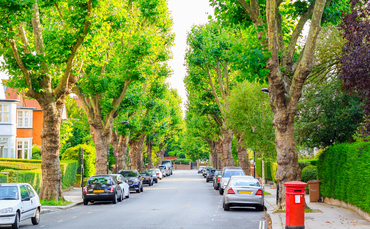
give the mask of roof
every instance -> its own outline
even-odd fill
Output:
[[[17,106],[35,108],[35,110],[42,110],[39,104],[36,100],[32,99],[29,99],[25,98],[25,96],[18,94],[18,89],[15,89],[8,87],[7,86],[5,94],[7,100],[8,99],[15,99],[20,101],[21,102],[17,103]]]

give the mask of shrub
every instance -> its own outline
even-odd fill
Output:
[[[80,156],[81,148],[83,149],[84,159],[84,177],[89,177],[96,174],[96,160],[95,162],[96,156],[96,152],[95,147],[84,144],[82,144],[74,147],[68,148],[62,155],[62,160],[76,160],[78,163],[78,171],[80,175],[80,173],[81,161],[79,160]]]
[[[266,180],[270,180],[270,181],[272,180],[271,171],[271,167],[272,161],[269,159],[265,160],[264,161],[264,172],[265,178]]]
[[[255,166],[256,172],[259,177],[262,177],[262,159],[260,158],[256,158],[255,163],[256,165]]]
[[[7,181],[7,176],[3,174],[0,174],[0,183],[6,183]]]
[[[4,161],[0,161],[0,171],[5,169],[22,170],[34,170],[41,169],[41,165],[40,163],[34,164],[36,163],[12,162]]]
[[[36,159],[41,160],[41,147],[35,144],[32,146],[32,159]]]
[[[67,188],[74,185],[76,178],[77,168],[78,164],[77,161],[61,161],[60,165],[62,174],[62,186],[63,188]]]
[[[185,153],[182,152],[177,154],[179,158],[183,159],[187,158],[186,157]]]
[[[299,161],[298,164],[299,162],[299,167],[301,170],[301,171],[306,167],[311,165],[311,163],[307,161]]]
[[[277,167],[277,162],[272,162],[271,165],[271,177],[273,182],[276,183],[277,183],[276,177]]]
[[[302,171],[301,176],[301,180],[304,182],[308,182],[310,180],[317,180],[317,174],[318,176],[317,168],[316,166],[310,165],[308,166],[306,166]]]
[[[168,156],[173,157],[171,156],[176,156],[176,152],[174,151],[170,151],[172,152],[168,152]]]
[[[320,191],[322,196],[337,199],[356,206],[366,212],[370,213],[370,187],[367,183],[370,177],[370,172],[369,168],[370,160],[370,142],[357,142],[352,144],[346,143],[338,144],[325,149],[323,153],[320,155],[318,165],[318,177],[321,182]]]

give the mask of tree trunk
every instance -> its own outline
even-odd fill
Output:
[[[223,129],[222,132],[222,167],[233,166],[235,165],[233,159],[231,147],[232,147],[233,134],[232,130],[228,129]]]
[[[238,138],[237,145],[237,150],[238,154],[239,164],[238,166],[242,168],[246,175],[250,175],[251,170],[250,169],[249,157],[245,143],[244,137],[243,136],[239,136]]]
[[[118,152],[118,138],[117,133],[116,131],[112,131],[111,143],[113,148],[113,153],[116,154],[114,153]],[[117,163],[117,168],[115,168],[115,172],[118,173],[119,169],[118,171],[118,157],[116,157],[117,162],[116,165]]]
[[[221,161],[223,149],[222,151],[222,141],[220,140],[218,141],[216,141],[215,144],[216,159],[217,163],[216,169],[220,170],[221,168],[222,170],[222,165]]]
[[[41,137],[42,141],[41,150],[41,155],[42,159],[41,163],[42,175],[42,181],[39,195],[40,199],[53,200],[64,200],[62,186],[62,176],[60,166],[59,156],[60,142],[60,130],[62,111],[65,103],[58,102],[53,102],[52,94],[49,99],[42,102],[38,100],[43,112],[43,127]]]
[[[129,152],[131,167],[130,169],[137,170],[139,171],[142,170],[142,151],[145,139],[145,135],[143,134],[137,139],[130,139],[129,142]]]
[[[285,209],[285,188],[284,183],[290,181],[300,181],[301,177],[300,176],[301,173],[298,162],[298,154],[297,154],[294,136],[294,118],[287,118],[291,116],[284,115],[289,112],[282,110],[277,110],[274,115],[275,137],[276,148],[277,152],[277,161],[278,165],[277,169],[276,178],[279,185],[279,192],[278,209]]]
[[[157,156],[161,157],[160,158],[159,163],[160,165],[164,159],[164,155],[167,147],[167,145],[163,146],[161,143],[159,146],[159,151],[157,152]]]
[[[212,140],[207,140],[208,144],[209,144],[211,153],[210,152],[209,159],[210,165],[211,165],[215,168],[217,169],[217,163],[218,165],[217,160],[218,158],[216,150],[216,142]]]
[[[148,169],[151,169],[153,167],[152,162],[152,145],[153,145],[151,140],[149,135],[148,148],[148,160],[149,158],[148,165]]]
[[[118,147],[118,154],[119,152],[118,160],[117,165],[118,163],[118,171],[127,169],[127,151],[129,140],[129,134],[127,135],[121,135],[119,136]]]
[[[102,125],[102,121],[96,117],[94,118],[97,118],[93,121],[89,120],[91,133],[95,144],[96,154],[96,174],[107,174],[108,158],[108,152],[111,140],[110,141],[112,134],[111,128],[107,128],[111,131],[104,131],[104,129]]]

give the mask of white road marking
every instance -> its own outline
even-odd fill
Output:
[[[64,220],[60,220],[57,222],[62,222]]]
[[[74,218],[76,218],[76,216],[71,217]]]
[[[265,221],[260,221],[259,224],[259,229],[265,229]]]

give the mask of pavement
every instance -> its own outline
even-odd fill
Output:
[[[131,192],[129,197],[116,204],[109,202],[100,202],[90,203],[86,206],[82,204],[69,207],[65,209],[55,208],[51,211],[42,215],[38,228],[66,229],[109,228],[150,229],[229,229],[233,228],[238,229],[267,229],[267,220],[265,212],[257,211],[253,208],[243,208],[233,207],[228,211],[224,211],[222,205],[222,197],[218,191],[214,190],[211,182],[207,183],[203,177],[194,170],[175,170],[172,176],[165,178],[152,186],[144,185],[144,192],[140,193]],[[72,200],[75,204],[79,203],[81,195],[81,189],[72,189],[74,190],[64,192],[65,198]],[[32,229],[37,227],[31,225],[31,220],[26,220],[21,222],[21,229]]]
[[[70,208],[74,207],[83,203],[82,193],[82,189],[80,188],[73,188],[68,190],[63,191],[64,196],[66,201],[71,201],[72,203],[67,205],[61,206],[42,206],[41,214],[43,214],[51,212],[58,210],[66,210]]]
[[[305,194],[305,200],[309,208],[313,209],[313,211],[309,213],[305,213],[305,229],[326,229],[330,228],[337,229],[350,229],[354,228],[359,229],[366,228],[370,228],[370,222],[364,219],[356,213],[354,211],[340,207],[335,206],[324,203],[313,203],[309,202],[309,196]],[[274,213],[276,206],[276,189],[275,189],[268,185],[265,186],[265,191],[270,193],[273,195],[265,195],[265,206],[267,209],[267,214],[269,215],[272,222],[272,229],[285,229],[285,213]]]

